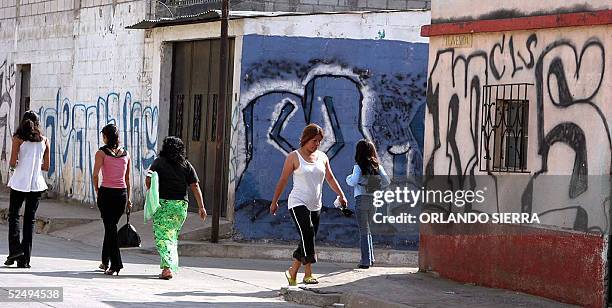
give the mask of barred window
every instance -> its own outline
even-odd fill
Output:
[[[523,83],[519,84],[489,85],[483,87],[483,99],[481,120],[480,170],[492,172],[527,172],[527,157],[529,108],[528,91],[532,84]]]

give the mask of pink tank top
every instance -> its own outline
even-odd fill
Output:
[[[127,188],[125,180],[125,176],[127,168],[128,160],[129,156],[127,155],[120,157],[115,157],[105,154],[102,169],[102,177],[103,177],[101,186],[109,188]]]

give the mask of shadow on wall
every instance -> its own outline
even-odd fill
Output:
[[[353,206],[352,189],[346,185],[344,179],[352,171],[355,143],[365,137],[375,143],[384,166],[388,173],[396,177],[420,175],[422,170],[423,128],[428,44],[378,40],[362,40],[274,37],[251,35],[244,38],[241,102],[234,114],[230,170],[231,180],[237,182],[236,191],[235,226],[242,238],[253,239],[296,240],[297,233],[286,209],[286,201],[282,205],[275,217],[269,215],[268,208],[286,155],[299,147],[299,137],[304,126],[309,123],[317,123],[323,127],[326,135],[320,150],[327,152],[335,175]],[[343,217],[332,205],[336,195],[325,185],[321,223],[317,238],[321,241],[346,246],[356,246],[358,242],[356,219]],[[374,238],[377,243],[395,247],[416,249],[418,239],[418,225],[384,226],[377,233],[386,234]],[[286,200],[292,185],[290,182],[282,199]]]

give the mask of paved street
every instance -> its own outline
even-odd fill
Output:
[[[181,257],[181,270],[174,279],[167,281],[157,279],[159,257],[123,250],[122,255],[125,267],[118,276],[106,276],[98,269],[100,248],[76,241],[40,234],[34,236],[34,256],[31,261],[32,269],[18,269],[14,267],[0,267],[0,299],[6,299],[9,287],[64,287],[64,302],[1,303],[9,307],[195,307],[301,307],[281,300],[279,290],[287,284],[282,274],[289,261],[195,257]],[[549,300],[506,290],[486,288],[462,284],[416,272],[417,268],[405,267],[378,267],[368,270],[354,270],[354,264],[348,263],[343,264],[320,262],[314,267],[315,273],[321,280],[321,284],[308,288],[313,292],[301,291],[297,288],[290,289],[293,299],[300,303],[320,303],[315,297],[325,294],[356,294],[362,298],[376,298],[390,301],[388,307],[396,307],[403,304],[409,307],[517,307],[560,307],[565,305]],[[8,227],[0,224],[0,256],[4,259],[7,248],[6,238]],[[367,302],[358,302],[351,307],[363,307]],[[375,301],[369,305],[378,307],[384,304]]]
[[[34,256],[31,262],[32,269],[23,269],[0,267],[0,295],[5,299],[7,295],[6,287],[60,286],[64,288],[64,303],[8,303],[8,307],[183,307],[203,306],[222,307],[238,307],[248,303],[248,307],[301,307],[281,301],[277,291],[286,283],[281,273],[287,262],[255,260],[197,258],[181,258],[182,269],[174,279],[165,281],[155,278],[159,272],[157,256],[123,252],[124,267],[119,276],[105,276],[96,268],[99,264],[99,248],[39,234],[34,239]],[[3,261],[7,248],[6,236],[8,229],[6,225],[0,225],[0,249]],[[320,265],[321,269],[332,270],[335,265]],[[2,307],[7,307],[6,303],[2,303]]]

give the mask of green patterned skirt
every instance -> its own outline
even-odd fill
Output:
[[[179,234],[187,215],[188,202],[183,200],[173,200],[159,199],[160,206],[153,216],[153,230],[155,239],[155,243],[161,259],[160,268],[169,268],[173,271],[178,271],[178,254],[177,247]]]

